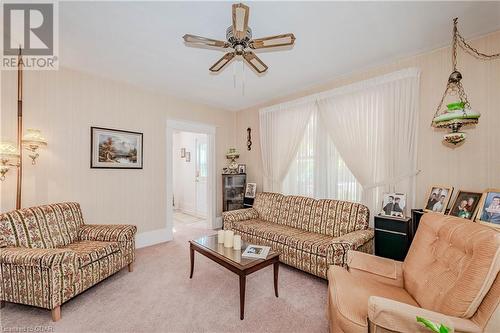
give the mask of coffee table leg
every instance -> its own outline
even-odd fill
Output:
[[[245,296],[246,276],[247,275],[241,275],[239,276],[240,292],[240,320],[243,320],[244,318],[244,314]]]
[[[276,261],[273,266],[274,266],[274,284],[275,296],[278,297],[278,281],[279,265],[279,261]]]
[[[192,278],[194,269],[194,250],[191,244],[190,247],[190,279]]]

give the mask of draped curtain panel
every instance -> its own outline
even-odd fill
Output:
[[[360,191],[357,185],[358,181],[362,188],[361,201],[369,207],[373,217],[381,210],[382,193],[387,192],[401,192],[407,194],[407,214],[415,203],[415,176],[418,172],[416,156],[417,129],[420,71],[414,67],[400,71],[264,109],[260,110],[260,129],[265,191],[283,192],[283,188],[300,193],[312,193],[316,197],[334,197],[353,201]],[[309,154],[313,155],[314,163],[309,166],[302,164],[302,170],[313,167],[312,176],[301,180],[298,175],[302,172],[294,162],[310,160]],[[339,186],[339,176],[347,186]],[[304,140],[310,146],[309,150],[303,147]],[[340,171],[331,173],[326,171],[333,168]],[[357,182],[351,185],[352,174]]]
[[[416,69],[408,69],[337,89],[323,95],[318,100],[318,108],[321,120],[343,159],[363,188],[362,202],[369,206],[372,216],[381,210],[382,193],[395,191],[407,194],[407,213],[415,204],[415,177],[418,172],[416,154],[418,119],[417,115],[419,95],[419,82],[420,72]]]
[[[319,120],[318,113],[316,109],[312,114],[304,134],[297,153],[292,162],[282,185],[282,190],[284,194],[300,195],[317,198],[330,198],[349,201],[361,202],[361,186],[343,161],[323,125]]]
[[[284,178],[297,151],[312,112],[317,108],[315,102],[307,102],[296,105],[281,105],[261,110],[259,114],[260,122],[261,150],[262,154],[264,178],[264,191],[277,192],[282,192],[282,183]]]

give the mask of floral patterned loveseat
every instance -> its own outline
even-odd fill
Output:
[[[318,200],[311,198],[299,196],[287,196],[277,193],[265,193],[257,193],[254,203],[253,208],[224,212],[223,217],[224,229],[233,230],[236,234],[240,234],[244,240],[250,243],[269,246],[280,254],[280,260],[284,263],[325,279],[330,265],[346,265],[348,250],[355,250],[372,253],[374,232],[369,228],[369,209],[365,205],[351,202],[327,199]]]
[[[60,317],[60,308],[61,304],[127,266],[131,272],[135,254],[135,241],[136,225],[85,225],[79,203],[59,203],[23,209],[0,214],[0,299],[2,308],[8,302],[26,304],[52,310],[52,320],[57,321]]]

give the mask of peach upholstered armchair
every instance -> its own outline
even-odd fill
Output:
[[[415,320],[417,316],[448,326],[455,332],[500,332],[500,279],[499,275],[500,263],[500,231],[460,218],[432,213],[424,215],[405,261],[400,262],[353,251],[349,252],[347,268],[336,266],[331,266],[328,273],[329,286],[328,297],[328,312],[331,332],[426,332],[430,332]]]

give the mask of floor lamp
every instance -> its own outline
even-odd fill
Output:
[[[39,155],[38,149],[47,145],[46,139],[42,137],[41,132],[35,129],[28,129],[26,134],[22,136],[23,130],[23,64],[21,47],[19,49],[18,60],[17,83],[17,141],[15,145],[13,143],[5,141],[0,141],[0,180],[4,182],[7,172],[13,167],[17,167],[16,205],[16,209],[22,208],[22,189],[23,167],[23,147],[30,152],[29,156],[32,160],[32,165],[36,164],[36,160]]]

